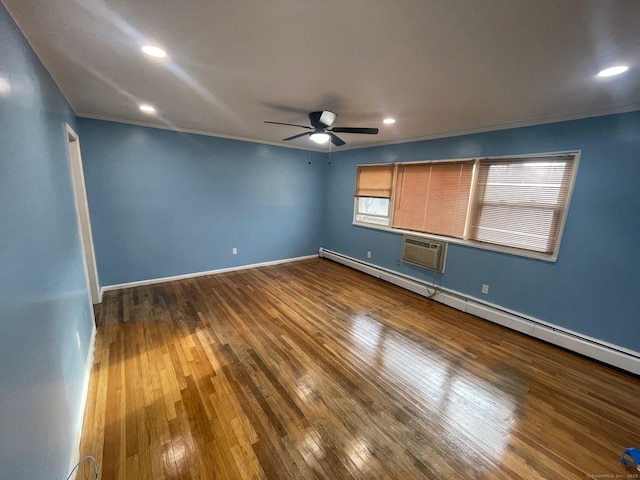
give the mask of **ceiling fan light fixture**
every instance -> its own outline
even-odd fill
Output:
[[[156,109],[152,106],[148,104],[141,104],[140,103],[139,108],[142,112],[149,114],[152,114],[156,112]]]
[[[310,139],[316,143],[320,144],[324,144],[328,142],[331,138],[329,134],[322,132],[315,132],[310,135]]]
[[[397,121],[393,118],[385,118],[383,121],[383,123],[388,125],[393,124]]]

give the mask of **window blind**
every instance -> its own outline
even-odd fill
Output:
[[[474,161],[462,162],[437,162],[413,164],[402,164],[398,166],[396,181],[393,218],[392,227],[460,238],[463,238],[473,174]]]
[[[356,185],[355,196],[360,197],[389,198],[391,197],[393,175],[394,165],[389,164],[387,165],[376,165],[358,166],[356,176]]]
[[[505,160],[481,160],[479,164],[478,177],[475,197],[473,201],[471,225],[469,238],[473,240],[551,254],[555,249],[559,234],[570,187],[575,157],[571,156],[552,157]]]

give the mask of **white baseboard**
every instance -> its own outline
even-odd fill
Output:
[[[76,429],[72,446],[72,455],[69,466],[68,471],[72,470],[80,459],[80,448],[81,438],[87,401],[89,392],[90,378],[93,365],[96,334],[97,332],[95,322],[92,322],[92,329],[89,347],[85,364],[85,369],[81,396],[80,415]],[[75,480],[77,473],[77,469],[70,478],[70,480]]]
[[[219,269],[172,276],[118,284],[103,286],[100,290],[100,297],[101,301],[104,292],[108,291],[162,283],[191,278],[248,269],[259,267],[268,266],[297,261],[305,260],[318,257],[318,254],[303,256],[277,260]]]
[[[434,284],[359,260],[345,255],[320,248],[318,256],[332,260],[411,291],[462,311],[569,350],[640,376],[640,353],[576,332],[494,304],[489,303],[453,290],[438,287],[438,292],[434,295]]]

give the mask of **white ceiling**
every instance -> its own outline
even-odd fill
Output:
[[[341,149],[538,123],[640,109],[640,0],[94,0],[2,0],[78,115],[159,126],[271,143],[303,131],[294,127],[263,124],[262,120],[308,124],[307,112],[329,109],[339,114],[334,126],[380,127],[379,136],[339,134],[347,143]],[[598,70],[621,62],[631,67],[625,75],[605,79],[594,77]],[[159,62],[141,53],[140,46],[151,43],[165,48],[170,59]],[[142,101],[155,105],[160,114],[153,118],[139,111],[137,104]],[[308,149],[307,137],[285,144]],[[381,125],[386,115],[398,119],[394,126]]]

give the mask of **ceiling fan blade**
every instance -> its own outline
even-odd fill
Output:
[[[311,132],[306,132],[299,134],[289,137],[283,139],[283,141],[293,140],[294,139],[304,136],[311,135]]]
[[[345,133],[368,134],[378,134],[379,130],[378,128],[371,128],[349,127],[335,127],[330,130],[338,133]]]
[[[345,142],[340,138],[336,135],[330,131],[326,132],[329,134],[331,138],[331,142],[336,146],[341,146],[345,144]]]
[[[263,123],[271,124],[284,125],[289,126],[293,126],[307,129],[311,130],[313,128],[312,127],[295,124],[279,122],[269,121],[264,121]]]

